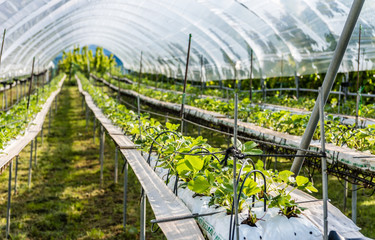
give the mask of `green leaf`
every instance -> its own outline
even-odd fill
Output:
[[[294,173],[288,170],[284,170],[284,171],[279,172],[279,177],[283,182],[288,183],[289,181],[289,177],[293,175],[294,175]]]
[[[204,161],[198,157],[197,156],[187,155],[186,157],[185,155],[186,164],[191,170],[196,171],[200,171],[203,167]]]
[[[315,187],[311,185],[312,186],[307,186],[306,189],[312,192],[318,192],[318,191]]]
[[[188,183],[188,188],[193,191],[197,193],[202,193],[206,192],[209,188],[211,186],[206,178],[202,176],[199,176],[192,180]]]
[[[307,177],[301,176],[297,176],[296,178],[296,182],[298,186],[302,186],[308,183],[309,183],[309,179]]]
[[[257,184],[253,179],[249,178],[247,178],[244,185],[245,188],[243,190],[246,195],[249,196],[255,195],[256,193],[260,192],[260,189]]]
[[[180,176],[182,176],[186,174],[187,172],[192,171],[192,169],[188,167],[185,160],[182,160],[178,162],[176,168],[177,171]]]

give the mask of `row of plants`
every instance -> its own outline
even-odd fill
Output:
[[[147,114],[140,114],[140,121],[137,114],[107,95],[98,87],[93,86],[83,75],[79,74],[82,83],[83,89],[89,93],[98,107],[102,109],[103,113],[109,117],[113,123],[120,127],[128,134],[132,135],[135,143],[141,145],[144,152],[149,152],[151,145],[158,159],[157,166],[169,170],[169,176],[175,176],[184,183],[179,186],[195,192],[195,196],[210,196],[209,206],[223,206],[228,213],[232,212],[233,194],[234,190],[233,183],[233,169],[234,159],[225,155],[226,150],[214,148],[209,145],[206,139],[200,136],[195,138],[190,136],[183,136],[177,132],[179,125],[168,122],[164,125]],[[317,191],[306,177],[302,176],[292,177],[293,173],[287,170],[281,172],[264,169],[263,162],[259,160],[254,166],[250,164],[252,155],[262,154],[261,150],[257,149],[257,144],[251,141],[243,144],[237,140],[236,152],[243,154],[249,157],[238,161],[236,165],[236,173],[238,177],[238,186],[244,185],[241,195],[238,187],[237,192],[241,197],[239,201],[239,211],[253,207],[246,200],[255,195],[255,201],[266,201],[268,208],[274,207],[279,208],[279,214],[289,217],[296,217],[303,210],[291,197],[290,193],[296,189],[307,191]],[[264,174],[266,181],[266,190],[262,181],[255,182],[252,178],[244,178],[248,173],[255,169]],[[249,210],[250,214],[246,223],[252,225],[259,219]],[[201,154],[203,148],[205,152],[218,153],[214,156],[210,154]],[[293,185],[292,189],[286,188]],[[168,182],[170,178],[165,180]]]
[[[30,102],[29,109],[27,109],[28,96],[25,96],[20,102],[16,104],[8,111],[0,113],[0,152],[13,139],[14,139],[18,136],[25,131],[25,129],[29,126],[30,120],[34,118],[38,112],[42,109],[43,105],[53,91],[55,91],[58,87],[58,83],[62,78],[64,74],[60,74],[53,79],[49,85],[44,87],[43,89],[36,92],[30,96]]]
[[[296,96],[288,94],[282,94],[278,91],[272,95],[267,95],[264,101],[262,94],[253,94],[253,103],[261,104],[262,103],[267,103],[290,107],[303,109],[309,111],[311,111],[315,105],[316,95],[304,96],[297,98]],[[199,95],[202,94],[208,96],[214,96],[222,98],[233,98],[233,91],[228,91],[203,87],[203,88],[187,84],[187,93]],[[160,77],[157,81],[148,79],[150,76],[141,79],[141,83],[147,86],[151,86],[164,89],[178,91],[183,91],[183,84],[172,84],[168,81],[162,82]],[[344,103],[343,96],[340,105],[340,113],[343,114],[355,116],[356,103],[354,97],[350,97],[353,99],[347,99]],[[360,102],[359,116],[370,118],[375,118],[375,103],[372,103],[372,97],[369,102],[365,103]],[[339,101],[337,96],[331,95],[325,108],[325,111],[332,113],[338,113]],[[239,92],[239,99],[249,98],[249,92]],[[128,78],[136,82],[140,80],[135,76],[131,75],[127,75]],[[110,80],[110,77],[104,75],[104,79]],[[370,78],[369,80],[373,86],[372,80]]]
[[[294,114],[289,111],[284,110],[280,111],[265,110],[258,106],[252,106],[251,102],[247,97],[239,101],[238,112],[238,116],[241,121],[252,123],[262,127],[274,130],[279,132],[288,133],[293,135],[302,136],[306,128],[310,115]],[[375,126],[373,125],[361,129],[354,126],[341,124],[340,118],[332,115],[328,115],[325,121],[326,141],[334,144],[338,146],[345,146],[362,151],[369,151],[375,155]],[[185,97],[185,104],[207,110],[221,113],[233,117],[234,108],[234,104],[233,100],[223,101],[225,100],[210,98],[199,98],[193,95]],[[182,94],[176,94],[173,92],[166,92],[157,90],[143,86],[141,86],[138,91],[144,95],[161,101],[165,101],[175,103],[182,103]],[[120,83],[121,88],[137,91],[139,86]],[[319,125],[313,136],[313,140],[319,140],[320,136]],[[111,80],[113,84],[118,85],[117,80]]]

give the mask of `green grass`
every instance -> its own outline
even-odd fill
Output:
[[[66,82],[59,97],[57,115],[53,114],[50,133],[48,133],[48,115],[44,127],[44,133],[43,146],[39,135],[38,142],[38,165],[33,167],[32,185],[30,191],[27,186],[28,166],[30,145],[26,147],[20,155],[18,174],[18,193],[12,196],[11,223],[11,239],[138,239],[139,225],[139,209],[140,185],[133,172],[129,170],[129,179],[127,225],[125,232],[122,226],[123,186],[121,169],[123,160],[119,157],[119,183],[114,185],[114,144],[106,137],[104,169],[104,187],[100,188],[99,142],[98,138],[93,143],[93,117],[90,113],[90,120],[87,132],[84,111],[81,107],[81,99],[77,86],[72,86]],[[8,177],[8,169],[0,177],[0,238],[5,238],[5,231]],[[147,239],[165,239],[161,232],[151,234],[151,224],[147,224]],[[152,211],[148,204],[147,209],[147,222],[153,218]],[[100,135],[97,131],[96,136]]]

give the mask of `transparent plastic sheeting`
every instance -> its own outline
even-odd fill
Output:
[[[292,76],[296,73],[300,75],[326,71],[352,4],[352,0],[173,0],[35,0],[31,1],[11,0],[0,1],[0,30],[7,28],[5,44],[0,72],[0,76],[24,74],[30,70],[33,55],[37,60],[37,67],[44,68],[63,50],[68,50],[76,46],[99,45],[114,53],[123,61],[125,67],[138,72],[140,63],[140,53],[143,52],[143,72],[163,73],[170,77],[182,78],[184,74],[189,33],[192,34],[191,56],[190,60],[188,78],[194,80],[244,79],[250,76],[250,52],[253,51],[253,77]],[[341,72],[357,70],[359,23],[362,27],[360,70],[375,69],[375,0],[366,0],[340,69]]]

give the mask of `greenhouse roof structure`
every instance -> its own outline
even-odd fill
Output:
[[[326,72],[353,1],[349,0],[266,0],[262,1],[250,0],[142,0],[36,0],[32,1],[6,0],[0,2],[0,29],[7,29],[0,74],[21,74],[30,70],[33,56],[37,58],[37,66],[46,67],[60,52],[74,47],[93,44],[101,46],[116,54],[123,62],[126,68],[138,71],[141,52],[143,53],[143,67],[145,72],[163,73],[170,77],[181,77],[185,69],[188,37],[192,33],[191,57],[189,67],[189,79],[197,79],[198,74],[203,68],[208,80],[234,79],[236,64],[238,69],[238,78],[249,78],[251,53],[253,53],[253,77],[291,76],[295,74],[306,74]],[[357,70],[359,30],[361,24],[361,52],[360,69],[366,70],[375,68],[375,1],[366,1],[340,68],[341,72]]]

